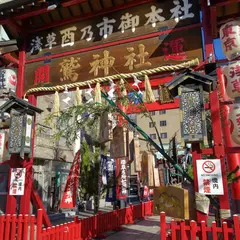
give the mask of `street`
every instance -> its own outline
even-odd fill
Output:
[[[117,232],[113,232],[108,234],[106,239],[113,240],[118,240],[122,239],[127,240],[154,240],[159,240],[159,233],[160,227],[159,229],[160,221],[159,216],[154,216],[150,217],[146,217],[146,220],[137,222],[136,224],[132,225],[126,225],[122,226],[122,230]]]

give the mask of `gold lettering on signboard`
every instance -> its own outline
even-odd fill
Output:
[[[64,61],[63,62],[59,64],[61,68],[60,67],[60,72],[62,72],[63,76],[64,77],[60,78],[61,81],[70,80],[74,82],[77,81],[78,77],[79,74],[75,72],[77,71],[74,71],[82,66],[79,63],[80,59],[79,57],[77,58],[71,57],[67,59],[62,60]]]
[[[90,63],[91,69],[89,72],[90,73],[94,73],[95,78],[97,75],[98,77],[99,71],[100,69],[104,71],[104,75],[106,76],[109,75],[109,69],[112,68],[115,62],[115,58],[111,56],[110,57],[110,52],[106,50],[104,50],[103,53],[103,57],[101,60],[99,54],[93,55],[93,57],[94,61]]]
[[[137,69],[146,67],[150,67],[152,64],[150,62],[146,62],[146,60],[145,58],[150,54],[147,52],[145,52],[145,46],[143,44],[139,44],[138,46],[139,54],[137,54],[134,52],[134,48],[132,47],[127,48],[127,50],[130,54],[124,57],[127,61],[124,66],[127,67],[129,67],[130,72],[131,71],[135,68]],[[136,58],[140,59],[138,64],[134,64],[137,62]]]
[[[75,32],[77,29],[77,27],[73,26],[74,27],[70,27],[60,31],[60,33],[62,36],[62,42],[61,46],[63,47],[68,46],[73,46],[75,41]]]

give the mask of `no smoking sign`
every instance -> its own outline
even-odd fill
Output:
[[[205,161],[202,165],[203,171],[206,173],[213,173],[214,172],[216,168],[215,164],[211,161]]]
[[[224,193],[223,189],[222,174],[221,167],[221,163],[220,159],[207,159],[205,160],[197,160],[197,168],[198,188],[198,192],[207,195],[223,195]]]

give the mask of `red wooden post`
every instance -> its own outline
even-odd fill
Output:
[[[23,224],[23,240],[28,240],[28,229],[29,215],[25,214],[27,215],[24,215]]]
[[[62,240],[64,240],[62,239],[67,240],[65,239],[63,237],[64,228],[63,224],[60,224],[60,234],[59,239]]]
[[[33,157],[29,159],[26,155],[22,163],[22,167],[27,169],[26,170],[25,185],[24,194],[25,195],[21,196],[20,205],[20,213],[23,214],[29,214],[30,210],[31,193],[32,189],[33,177],[32,170],[33,172],[32,164],[33,166]],[[29,103],[34,104],[32,105],[36,106],[36,97],[32,96],[30,96],[29,99]],[[34,156],[34,135],[32,138],[32,156]],[[34,129],[35,127],[35,120],[34,122]]]
[[[165,212],[161,212],[160,215],[160,232],[161,240],[165,240],[167,239],[166,236],[166,219]]]
[[[181,221],[180,224],[180,233],[181,239],[187,240],[187,236],[185,230],[185,221]]]
[[[18,234],[17,232],[18,236],[17,240],[18,238],[18,240],[22,240],[22,234],[23,228],[22,230],[23,222],[22,224],[23,220],[23,216],[21,215],[22,214],[18,215]]]
[[[177,239],[176,230],[176,224],[174,219],[172,219],[171,222],[171,232],[172,240],[176,240]]]
[[[7,239],[11,238],[10,237],[10,229],[11,225],[10,227],[11,221],[10,223],[11,217],[12,216],[8,214],[6,215],[5,230],[5,234],[4,238]]]
[[[213,240],[217,240],[218,239],[217,230],[216,222],[214,220],[212,223],[212,234]]]
[[[223,183],[224,195],[219,196],[220,204],[220,208],[224,210],[229,210],[229,218],[230,216],[230,207],[228,195],[228,187],[226,169],[224,156],[225,156],[223,141],[222,127],[221,122],[220,107],[218,95],[218,91],[217,89],[210,93],[210,105],[212,124],[212,128],[214,143],[214,153],[217,158],[220,158],[221,162],[221,166]]]
[[[190,230],[191,236],[191,240],[196,240],[197,239],[196,235],[197,237],[197,226],[196,222],[192,220],[190,223],[190,228],[191,226]]]
[[[202,240],[207,240],[206,224],[206,222],[205,221],[201,221],[201,235],[202,239],[201,237]]]
[[[2,240],[4,235],[3,236],[4,231],[4,227],[5,223],[4,225],[5,215],[1,215],[3,216],[0,216],[0,240]]]
[[[197,169],[197,165],[196,161],[200,159],[201,159],[200,146],[200,144],[198,143],[193,143],[192,146],[192,158],[193,164],[194,180],[194,186],[195,192],[198,192],[198,186]],[[197,221],[199,222],[203,221],[207,222],[208,215],[205,214],[197,210]]]
[[[42,230],[42,222],[43,218],[42,213],[43,213],[42,209],[39,209],[37,212],[37,227],[36,225],[37,229],[36,233],[37,237],[37,240],[41,240]]]
[[[228,234],[228,227],[226,222],[223,222],[222,225],[223,234],[223,238],[224,240],[228,240],[229,239]]]
[[[12,223],[11,226],[11,240],[15,240],[16,236],[16,223],[17,217],[15,213],[13,216],[12,214],[11,223]]]
[[[59,240],[60,236],[59,234],[60,230],[60,229],[59,225],[56,225],[55,230],[55,239],[58,240]]]
[[[35,215],[32,215],[30,221],[30,240],[34,240],[35,238],[34,234],[35,232],[35,228],[34,230],[35,226]]]
[[[240,232],[239,219],[238,215],[234,215],[233,217],[234,229],[235,237],[236,239],[240,239]]]

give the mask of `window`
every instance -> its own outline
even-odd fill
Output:
[[[166,114],[166,110],[160,110],[159,113],[161,115]]]
[[[154,140],[155,138],[156,140],[156,134],[150,134],[150,138]]]
[[[167,126],[167,122],[165,121],[160,121],[160,125],[161,127],[166,126]]]
[[[161,139],[166,139],[167,137],[167,133],[161,133],[160,136],[161,134]]]
[[[153,128],[155,126],[155,122],[150,122],[149,124],[149,128]]]
[[[156,115],[156,113],[157,112],[153,111],[151,113],[152,116]]]

